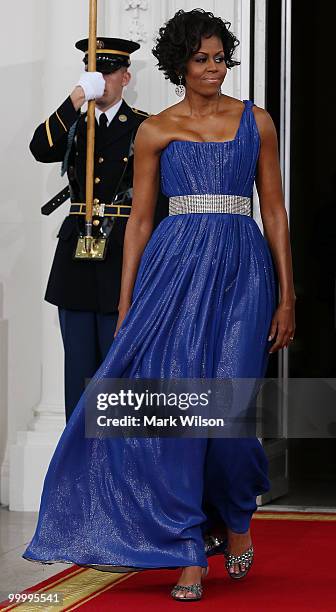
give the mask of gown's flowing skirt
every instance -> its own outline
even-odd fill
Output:
[[[267,339],[275,304],[275,275],[268,245],[253,218],[244,215],[211,213],[171,216],[164,219],[154,232],[143,254],[134,289],[132,305],[105,360],[81,398],[59,442],[46,476],[36,532],[24,554],[25,558],[44,562],[65,561],[86,565],[146,568],[207,565],[201,531],[211,515],[220,517],[234,531],[245,532],[255,508],[255,497],[268,489],[267,458],[257,438],[233,439],[136,438],[85,439],[85,396],[89,388],[103,378],[230,378],[263,377],[266,369],[269,345]]]

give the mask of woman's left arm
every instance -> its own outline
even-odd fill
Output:
[[[285,206],[282,185],[279,158],[277,133],[272,119],[268,112],[254,105],[253,109],[260,137],[260,150],[257,169],[256,184],[259,197],[261,214],[265,236],[269,244],[277,270],[280,287],[280,301],[272,320],[269,339],[276,339],[269,352],[273,353],[286,346],[293,337],[295,330],[295,293],[293,279],[292,259],[287,212]]]

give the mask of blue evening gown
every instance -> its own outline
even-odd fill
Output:
[[[261,444],[256,437],[227,439],[155,438],[86,438],[84,399],[88,389],[102,378],[207,378],[264,377],[270,344],[267,339],[276,304],[275,270],[268,244],[254,219],[246,213],[200,213],[172,214],[163,220],[153,233],[143,253],[134,288],[132,305],[106,358],[80,399],[58,443],[45,479],[36,531],[22,557],[44,563],[64,561],[116,571],[135,569],[207,565],[203,538],[204,526],[217,516],[236,532],[246,531],[256,506],[256,496],[269,490],[268,461]],[[161,180],[164,193],[170,197],[197,194],[227,194],[251,197],[260,147],[260,139],[250,100],[244,100],[245,106],[235,139],[224,142],[172,141],[161,154]]]

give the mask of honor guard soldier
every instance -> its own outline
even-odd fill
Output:
[[[69,215],[64,219],[58,234],[58,242],[44,299],[58,307],[61,330],[65,353],[65,401],[67,422],[85,387],[85,380],[92,377],[104,359],[112,343],[118,317],[118,308],[121,278],[124,233],[132,202],[133,162],[133,148],[135,135],[140,124],[148,117],[147,113],[130,107],[122,98],[123,88],[130,82],[130,55],[141,46],[129,40],[111,38],[98,38],[96,47],[96,72],[84,72],[72,93],[50,117],[36,129],[29,147],[36,160],[43,162],[62,162],[62,174],[68,174],[69,185],[42,208],[42,214],[49,214],[70,197],[71,201]],[[92,99],[96,100],[95,112],[96,116],[94,174],[93,235],[103,247],[97,253],[97,257],[89,260],[82,257],[80,242],[85,234],[86,134],[86,114],[80,111],[83,104]],[[154,228],[168,213],[168,201],[160,192],[154,223]],[[75,43],[76,48],[84,52],[84,62],[87,67],[88,49],[88,38]]]

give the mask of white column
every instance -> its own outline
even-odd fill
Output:
[[[3,284],[0,282],[0,499],[2,504],[8,504],[9,494],[9,471],[8,448],[8,414],[7,410],[8,404],[8,321],[4,318],[3,307]]]
[[[33,408],[31,420],[26,430],[17,432],[16,443],[10,447],[10,509],[33,511],[38,509],[44,477],[53,452],[65,424],[64,391],[63,369],[64,365],[62,341],[59,327],[57,307],[43,301],[42,310],[42,334],[41,399],[38,405]],[[69,94],[83,69],[82,56],[74,47],[76,40],[87,36],[88,22],[88,3],[81,0],[53,0],[47,3],[46,22],[38,25],[46,31],[44,59],[41,88],[43,92],[43,116],[38,120],[43,121]],[[67,203],[49,217],[41,218],[41,242],[42,296],[44,294],[57,242],[56,235],[63,218],[67,213]],[[67,184],[65,178],[60,178],[60,163],[39,167],[41,184],[40,195],[42,205]]]

